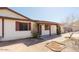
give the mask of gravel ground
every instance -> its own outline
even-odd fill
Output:
[[[58,37],[52,38],[48,40],[40,40],[40,39],[21,39],[21,40],[7,41],[7,42],[0,42],[0,50],[2,53],[3,51],[8,51],[8,52],[51,52],[51,50],[48,48],[45,45],[50,42],[52,41],[62,42],[68,39],[64,38],[64,37],[68,36],[69,33],[63,34],[61,36]],[[67,48],[65,48],[62,52],[75,52],[75,50],[72,49],[73,48],[67,47]],[[78,33],[77,35],[79,35]],[[67,44],[68,44],[68,43]],[[69,46],[69,45],[68,45]],[[52,52],[53,52],[53,51]]]

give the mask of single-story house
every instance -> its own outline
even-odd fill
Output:
[[[78,20],[74,22],[72,26],[72,31],[79,31],[79,20]]]
[[[57,26],[61,28],[61,33],[63,32],[62,28],[63,29],[61,25],[57,23],[53,22],[45,21],[38,21],[32,20],[29,18],[13,10],[6,7],[0,7],[0,41],[4,41],[17,39],[26,38],[32,37],[32,33],[35,32],[37,32],[41,35],[48,35],[57,34]]]
[[[57,29],[59,26],[62,34],[64,32],[63,25],[55,22],[46,21],[34,20],[35,21],[31,24],[33,25],[32,28],[32,32],[35,32],[36,34],[36,32],[40,34],[41,36],[44,35],[56,35],[57,33]],[[58,27],[57,28],[57,26],[58,26]]]

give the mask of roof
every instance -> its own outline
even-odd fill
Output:
[[[58,25],[62,25],[62,24],[54,22],[48,21],[36,20],[32,20],[35,22],[41,24],[47,24]]]
[[[6,9],[12,12],[25,18],[26,19],[22,19],[13,17],[9,17],[4,15],[0,16],[0,18],[3,18],[12,19],[16,20],[14,19],[19,20],[17,19],[21,20],[26,21],[31,21],[42,24],[49,24],[58,25],[56,24],[61,25],[62,25],[62,24],[54,22],[47,21],[37,20],[30,19],[30,18],[23,15],[7,7],[0,7],[0,9]]]
[[[28,21],[33,21],[31,20],[27,19],[29,20],[17,18],[9,17],[4,16],[0,16],[0,18],[4,18],[8,19],[17,20]]]
[[[23,15],[7,7],[0,7],[0,9],[6,9],[12,12],[25,18],[25,19],[22,20],[27,20],[27,18],[30,22],[31,21],[33,20],[31,19],[30,18]],[[15,19],[19,19],[21,18],[10,17],[4,16],[6,15],[1,15],[0,17],[9,18]]]

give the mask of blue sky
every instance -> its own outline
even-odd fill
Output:
[[[67,17],[73,15],[71,14],[78,16],[79,16],[79,8],[77,7],[9,7],[12,9],[28,17],[32,19],[39,20],[45,20],[55,22],[63,22],[66,18]]]

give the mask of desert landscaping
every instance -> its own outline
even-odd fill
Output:
[[[17,51],[20,52],[78,52],[79,50],[79,17],[74,14],[69,14],[71,15],[67,14],[66,16],[61,15],[64,17],[62,19],[62,21],[58,19],[57,20],[56,22],[54,19],[52,19],[53,17],[51,19],[51,21],[44,19],[46,20],[39,19],[35,20],[37,19],[33,19],[29,17],[28,18],[26,14],[25,14],[25,16],[22,12],[22,14],[17,11],[16,11],[19,8],[16,8],[16,10],[14,10],[14,8],[2,7],[0,7],[0,51],[3,52],[1,51],[17,52]],[[70,13],[67,10],[63,9],[62,8],[60,9],[67,12]],[[57,12],[57,16],[59,14],[58,18],[60,15],[62,12],[60,13],[60,10],[58,14]],[[71,11],[72,9],[73,8],[69,8],[68,10]],[[40,10],[42,11],[41,14],[42,15],[44,11]],[[25,10],[21,8],[20,10],[24,11],[22,10]],[[52,13],[54,17],[55,14]],[[56,11],[58,11],[58,10],[56,9],[55,7]],[[35,8],[34,11],[32,12],[35,12]],[[54,10],[53,8],[51,11]],[[28,12],[25,11],[25,13],[26,13]],[[34,15],[33,13],[32,17]],[[29,14],[31,14],[30,12]],[[55,22],[53,22],[54,20]],[[71,10],[69,10],[70,9],[71,9]]]
[[[58,36],[54,38],[51,37],[51,38],[49,36],[50,40],[48,40],[48,37],[44,37],[45,39],[47,39],[47,40],[41,40],[40,42],[39,39],[30,39],[29,41],[28,39],[24,39],[24,40],[6,41],[6,42],[0,42],[0,50],[2,52],[2,51],[7,51],[10,52],[10,51],[14,51],[15,53],[17,50],[18,52],[51,52],[52,51],[52,52],[56,52],[50,49],[48,47],[46,47],[46,45],[47,43],[54,42],[55,41],[64,44],[65,45],[65,48],[62,49],[61,52],[78,52],[79,50],[78,50],[78,47],[76,45],[73,45],[74,44],[74,41],[72,41],[66,38],[66,37],[69,37],[69,33],[63,34],[61,36]],[[77,31],[76,34],[74,34],[77,39],[77,37],[79,35]],[[57,48],[57,46],[55,45],[55,48]],[[51,46],[51,47],[53,47]],[[74,48],[76,48],[74,49]],[[73,44],[72,44],[73,43]],[[54,45],[54,44],[53,44]]]

